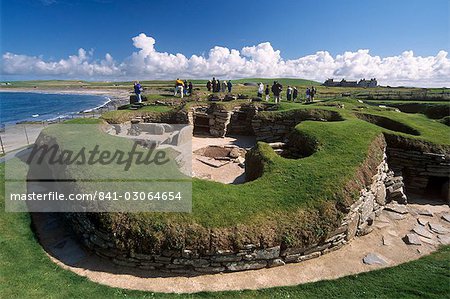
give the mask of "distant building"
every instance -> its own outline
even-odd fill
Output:
[[[340,81],[334,81],[334,79],[328,79],[322,84],[323,86],[334,87],[367,87],[371,88],[373,87],[377,87],[377,81],[375,78],[369,79],[371,80],[361,79],[359,82],[355,81],[348,81],[344,79]]]

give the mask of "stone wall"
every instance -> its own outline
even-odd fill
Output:
[[[252,125],[252,121],[255,115],[257,114],[258,110],[254,105],[243,105],[239,107],[235,107],[232,111],[230,122],[227,130],[228,134],[243,135],[254,135],[254,133]]]
[[[285,141],[286,136],[288,135],[298,122],[293,121],[295,120],[287,119],[274,121],[266,120],[258,118],[254,118],[252,121],[252,125],[257,141],[272,142]]]
[[[254,117],[252,121],[252,126],[257,140],[267,142],[284,142],[287,136],[293,129],[296,125],[303,121],[309,120],[314,121],[338,121],[342,119],[339,113],[333,111],[313,109],[307,110],[296,110],[271,113],[270,116],[266,114],[259,114]]]
[[[448,181],[450,177],[450,158],[448,155],[444,154],[428,152],[417,150],[407,150],[400,148],[392,147],[388,147],[387,151],[389,162],[389,164],[397,175],[398,176],[403,176],[404,182],[408,191],[419,194],[424,194],[427,190],[431,179],[442,178],[443,186],[442,185],[443,190],[436,190],[437,192],[441,191],[442,198],[450,202]],[[447,191],[445,195],[445,188],[447,188]],[[397,184],[402,182],[394,182]],[[391,192],[388,187],[388,192]]]
[[[223,137],[227,132],[227,128],[230,121],[231,116],[231,112],[227,111],[225,107],[213,103],[209,105],[193,107],[189,113],[188,117],[189,121],[194,127],[194,133],[202,132],[207,133],[214,137]]]
[[[305,248],[281,248],[281,245],[268,248],[259,248],[253,244],[246,244],[238,250],[219,250],[208,255],[202,255],[194,250],[164,250],[158,254],[146,254],[120,251],[115,245],[114,236],[98,228],[89,220],[89,216],[85,214],[68,214],[74,229],[85,245],[95,253],[119,265],[151,270],[155,269],[177,273],[207,273],[230,272],[279,266],[289,263],[304,261],[338,249],[344,245],[356,235],[363,235],[369,233],[374,219],[381,212],[386,201],[385,183],[392,178],[393,173],[388,170],[385,155],[378,167],[370,185],[360,191],[359,199],[351,205],[340,226],[321,243],[311,245]]]
[[[252,121],[259,109],[253,105],[244,105],[235,107],[229,112],[224,106],[213,103],[209,105],[199,106],[193,107],[189,113],[189,122],[194,126],[194,130],[198,132],[201,131],[207,132],[214,137],[222,137],[227,134],[244,135],[254,135],[252,124]],[[199,121],[198,118],[207,119],[209,120],[205,123],[204,121]],[[204,130],[198,128],[203,126]],[[196,130],[196,125],[199,130]]]

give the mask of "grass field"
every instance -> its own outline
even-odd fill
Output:
[[[170,235],[173,227],[186,228],[195,227],[198,237],[197,243],[206,242],[202,236],[211,228],[224,229],[239,225],[246,235],[265,235],[274,242],[287,239],[294,244],[301,239],[305,242],[316,241],[336,227],[342,214],[336,210],[335,205],[347,205],[349,200],[344,190],[347,183],[356,180],[355,175],[369,154],[369,147],[375,138],[384,132],[404,136],[412,140],[417,140],[450,147],[450,128],[439,121],[434,121],[421,114],[407,114],[359,102],[355,99],[338,97],[308,105],[283,101],[279,111],[260,113],[258,117],[272,117],[289,118],[292,111],[333,111],[341,115],[344,120],[327,122],[305,121],[297,126],[293,134],[313,136],[319,144],[319,150],[311,156],[301,159],[286,159],[274,154],[273,150],[260,147],[261,153],[269,162],[264,174],[254,181],[239,185],[228,185],[210,181],[197,179],[193,179],[193,213],[150,213],[130,214],[126,227],[122,225],[123,235],[136,234],[134,237],[161,241],[161,227]],[[139,115],[167,113],[172,107],[153,105],[151,103],[138,111],[124,110],[108,112],[102,116],[105,120],[116,122],[123,122]],[[417,136],[389,130],[360,119],[355,114],[356,112],[380,116],[391,119],[410,127],[418,132]],[[225,241],[230,245],[242,242],[240,234],[236,234]],[[100,215],[102,222],[115,222],[116,214]],[[250,94],[255,88],[250,86],[238,86],[238,90]],[[303,231],[308,237],[291,235],[293,230]],[[70,138],[84,140],[83,131],[78,135]],[[226,105],[239,105],[240,101],[222,103]],[[191,100],[185,108],[199,103]],[[202,98],[204,103],[206,94],[200,90]],[[274,232],[268,237],[266,231]],[[343,104],[343,108],[336,107]]]
[[[383,133],[400,135],[419,142],[428,142],[449,148],[450,144],[450,129],[443,120],[434,120],[421,113],[401,113],[376,106],[380,104],[388,104],[389,100],[369,104],[358,102],[354,97],[340,97],[344,89],[331,89],[319,86],[319,98],[323,101],[309,105],[282,102],[279,112],[261,112],[260,117],[287,117],[296,111],[336,111],[344,120],[327,122],[305,121],[296,126],[294,133],[313,137],[319,142],[318,151],[309,157],[297,160],[285,159],[275,154],[272,149],[259,143],[261,155],[270,163],[261,178],[242,185],[228,185],[197,179],[193,180],[193,214],[172,213],[129,214],[131,232],[146,232],[140,238],[151,237],[153,228],[194,225],[202,229],[223,228],[239,225],[248,225],[248,233],[253,230],[261,232],[273,228],[282,229],[288,227],[313,233],[315,238],[321,237],[337,223],[339,216],[332,209],[336,203],[343,200],[341,186],[354,179],[356,169],[361,166],[369,154],[369,149],[374,139]],[[7,298],[35,298],[50,297],[54,298],[139,297],[186,297],[120,290],[97,285],[60,268],[50,262],[35,239],[30,227],[30,218],[28,214],[4,213],[3,183],[1,184],[0,250],[0,296]],[[393,268],[330,281],[297,286],[256,291],[207,293],[193,295],[187,297],[253,298],[296,297],[300,298],[319,297],[357,298],[366,297],[422,297],[436,298],[449,297],[450,285],[450,247],[444,247],[437,253],[423,259]],[[364,113],[391,119],[417,130],[418,136],[389,130],[358,118],[355,113]],[[114,111],[104,115],[104,119],[129,119],[140,113],[165,113],[173,109],[167,106],[149,105],[138,111]],[[45,82],[23,82],[23,87],[39,84],[50,87],[86,84],[91,88],[110,88],[112,83],[98,83],[71,81],[49,81]],[[171,82],[146,82],[157,90],[150,98],[151,103],[159,99],[174,100],[169,91]],[[253,96],[256,88],[236,84],[236,92]],[[68,122],[79,124],[87,122],[94,124],[99,120],[77,119]],[[296,80],[283,83],[307,86],[312,82]],[[116,82],[114,88],[128,88],[129,82]],[[206,94],[203,87],[196,95],[204,100]],[[437,101],[426,105],[448,105],[448,102]],[[1,181],[3,182],[4,165],[0,164]],[[108,222],[116,216],[112,215],[104,215]],[[382,87],[373,91],[387,92]],[[108,142],[101,138],[96,138],[100,142]],[[77,139],[75,132],[70,138]],[[411,89],[405,89],[405,93],[410,93]],[[363,92],[356,89],[351,92]],[[79,138],[84,138],[81,131]],[[246,79],[256,81],[261,79]]]
[[[444,247],[432,255],[395,267],[347,277],[331,281],[326,281],[290,287],[283,287],[253,291],[241,291],[210,293],[202,293],[187,295],[162,294],[111,288],[91,282],[83,277],[62,269],[49,260],[35,238],[30,226],[30,215],[25,213],[4,213],[4,185],[0,183],[0,297],[13,299],[38,298],[376,298],[448,298],[450,293],[450,247]],[[4,164],[0,164],[0,181],[4,182]]]

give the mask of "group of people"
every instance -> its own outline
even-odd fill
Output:
[[[278,81],[274,81],[270,88],[268,83],[265,87],[261,81],[258,85],[257,97],[262,98],[265,94],[265,100],[270,101],[270,91],[274,96],[275,103],[279,103],[281,100],[281,94],[283,87]],[[225,81],[221,81],[213,77],[212,80],[207,81],[206,87],[209,92],[227,92],[231,93],[233,84],[232,84],[231,80]],[[193,86],[192,82],[183,81],[177,78],[175,85],[174,97],[179,93],[181,98],[186,95],[191,95],[193,90]],[[286,92],[286,97],[287,101],[296,101],[299,95],[297,87],[288,86]],[[306,89],[306,103],[314,102],[314,98],[317,92],[315,87],[314,86]],[[142,102],[141,94],[143,89],[139,81],[134,81],[134,92],[136,95],[138,104]]]
[[[315,95],[317,91],[316,91],[315,87],[311,87],[311,89],[309,88],[307,88],[306,93],[306,102],[313,102]]]
[[[184,95],[191,95],[193,90],[193,86],[192,82],[189,82],[189,83],[185,80],[183,81],[178,78],[177,79],[175,84],[174,95],[175,97],[179,92],[182,99]]]
[[[206,87],[209,93],[210,92],[227,92],[231,93],[233,84],[232,84],[231,80],[225,81],[227,80],[222,81],[222,82],[214,77],[213,76],[212,80],[208,80]]]
[[[262,98],[265,94],[265,100],[268,101],[270,100],[270,92],[272,92],[274,96],[274,102],[278,104],[281,100],[281,94],[283,87],[278,81],[274,81],[271,89],[267,83],[266,87],[261,81],[258,85],[257,97]],[[296,101],[299,95],[297,87],[288,86],[286,93],[286,97],[287,101]],[[306,89],[306,102],[313,102],[316,91],[315,87],[311,87]]]

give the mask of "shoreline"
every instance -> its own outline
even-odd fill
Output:
[[[61,116],[43,121],[21,121],[2,124],[0,127],[0,133],[6,154],[10,153],[18,149],[33,143],[42,129],[48,125],[54,124],[67,119],[88,117],[95,116],[100,116],[102,111],[109,110],[113,110],[120,105],[127,104],[129,100],[130,91],[128,90],[95,89],[89,90],[67,89],[49,89],[7,88],[0,88],[0,92],[8,92],[12,93],[23,92],[29,93],[52,94],[84,95],[101,96],[105,97],[103,104],[91,108],[76,112],[69,112]],[[28,137],[25,135],[24,126],[26,126]],[[3,151],[0,148],[0,153]]]
[[[85,114],[92,114],[96,112],[100,112],[105,109],[112,110],[120,106],[128,103],[128,99],[131,92],[130,90],[102,89],[66,89],[50,88],[46,89],[24,88],[0,88],[0,92],[11,93],[27,93],[50,94],[79,95],[104,96],[106,100],[100,105],[77,112],[70,112],[66,115],[43,121],[39,121],[39,123],[45,122],[52,123],[57,122],[62,119],[71,119],[70,115],[80,116],[81,117]],[[3,124],[6,125],[14,125],[33,122],[34,121],[19,121],[12,124]]]

